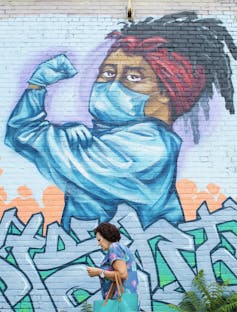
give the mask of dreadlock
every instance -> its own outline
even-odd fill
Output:
[[[204,112],[207,119],[209,118],[209,107],[208,100],[213,97],[213,84],[217,89],[225,100],[225,108],[232,114],[234,114],[234,109],[233,98],[234,90],[231,77],[232,73],[229,56],[225,50],[226,46],[234,59],[237,60],[237,48],[231,36],[220,20],[213,18],[199,18],[195,12],[191,11],[184,12],[168,15],[158,19],[150,17],[142,21],[137,22],[122,23],[124,24],[120,32],[123,37],[133,36],[139,39],[144,39],[156,36],[162,37],[167,40],[162,44],[168,51],[170,55],[175,52],[187,57],[192,65],[194,76],[196,67],[201,66],[205,68],[205,84],[199,98],[198,97],[196,102],[199,101],[204,108]],[[195,143],[198,143],[199,139],[198,119],[197,114],[190,114]]]

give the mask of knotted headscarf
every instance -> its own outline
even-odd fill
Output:
[[[112,46],[111,51],[121,48],[125,53],[142,55],[147,62],[149,63],[159,79],[162,83],[167,91],[172,101],[174,113],[177,117],[190,110],[200,96],[205,84],[205,70],[203,66],[199,65],[192,65],[190,60],[185,56],[173,51],[169,51],[166,46],[168,42],[165,38],[157,36],[153,36],[149,38],[141,39],[134,36],[122,36],[120,32],[115,31],[106,36],[116,40]]]

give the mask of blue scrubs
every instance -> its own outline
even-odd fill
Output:
[[[136,211],[143,227],[146,228],[160,218],[164,218],[173,223],[183,221],[183,214],[175,186],[176,178],[177,160],[182,140],[166,126],[162,121],[145,117],[140,120],[130,121],[120,125],[109,125],[94,123],[93,129],[88,129],[84,124],[74,123],[62,125],[55,125],[47,121],[44,106],[44,101],[46,93],[46,89],[34,90],[27,89],[24,93],[12,113],[8,122],[6,137],[6,144],[35,164],[40,172],[48,179],[52,181],[65,192],[65,206],[62,221],[65,229],[69,230],[71,217],[86,220],[92,220],[97,219],[101,222],[108,221],[113,217],[119,204],[126,203]]]

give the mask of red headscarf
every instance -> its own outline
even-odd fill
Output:
[[[205,85],[205,71],[204,67],[199,65],[193,66],[188,58],[174,51],[170,53],[165,46],[167,39],[158,36],[154,36],[146,39],[140,39],[134,36],[122,37],[119,32],[113,32],[107,36],[117,39],[111,48],[111,51],[117,49],[122,48],[125,53],[133,53],[142,55],[146,61],[150,64],[156,74],[168,92],[170,96],[176,116],[177,117],[190,110],[198,99]]]

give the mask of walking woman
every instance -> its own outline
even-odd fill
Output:
[[[136,265],[135,260],[131,252],[128,247],[119,242],[121,237],[120,233],[118,228],[112,224],[108,223],[101,223],[94,231],[98,244],[105,253],[105,256],[100,265],[100,267],[88,267],[87,269],[89,276],[94,277],[100,277],[102,296],[105,300],[112,282],[115,280],[115,271],[119,272],[121,278],[123,282],[123,286],[126,292],[132,294],[137,293],[138,279]],[[117,292],[114,293],[113,299],[117,297]]]

